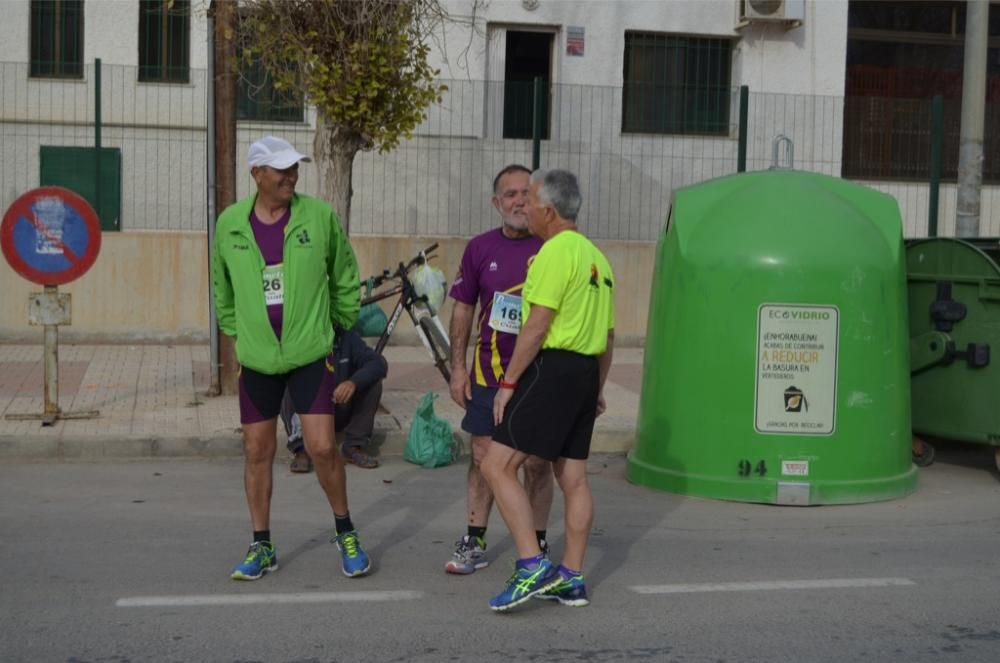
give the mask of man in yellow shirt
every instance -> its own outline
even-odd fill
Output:
[[[505,589],[489,601],[494,611],[509,610],[535,596],[578,607],[589,603],[581,569],[593,516],[593,503],[585,471],[595,419],[606,409],[602,391],[612,359],[614,334],[613,273],[605,256],[577,229],[576,220],[582,201],[576,177],[568,171],[554,170],[532,173],[528,198],[528,229],[545,241],[529,268],[522,296],[523,322],[514,351],[494,401],[495,432],[480,467],[515,542],[519,559]],[[541,552],[535,535],[531,505],[516,473],[530,455],[552,461],[556,478],[565,498],[565,549],[562,562],[558,567]]]

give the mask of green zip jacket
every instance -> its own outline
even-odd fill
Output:
[[[263,282],[264,259],[255,240],[249,219],[256,198],[256,194],[228,206],[218,218],[212,260],[212,274],[216,312],[222,333],[236,338],[236,353],[240,364],[266,374],[281,374],[307,364],[331,353],[333,343],[333,326],[349,330],[356,322],[360,306],[359,274],[355,255],[341,227],[338,217],[328,204],[316,198],[295,194],[291,203],[291,213],[285,235],[283,254],[283,314],[282,339],[278,340],[268,319]]]

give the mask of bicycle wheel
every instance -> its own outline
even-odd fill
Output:
[[[451,376],[450,369],[450,342],[437,316],[420,317],[419,323],[420,329],[432,354],[435,365],[449,384]]]

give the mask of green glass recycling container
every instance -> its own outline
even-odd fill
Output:
[[[664,234],[659,238],[651,294],[636,441],[628,459],[628,477],[635,483],[687,495],[750,502],[802,505],[870,502],[901,497],[916,489],[916,470],[911,461],[910,384],[905,260],[900,213],[894,198],[832,176],[788,170],[770,170],[720,178],[675,191]]]

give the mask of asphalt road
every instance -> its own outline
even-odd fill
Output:
[[[593,604],[583,609],[536,602],[507,615],[492,614],[485,602],[506,580],[514,554],[502,520],[495,513],[488,536],[496,563],[469,577],[447,576],[442,568],[464,527],[464,465],[425,471],[395,458],[375,472],[349,468],[352,514],[376,566],[371,577],[351,580],[340,575],[335,547],[328,543],[333,525],[315,480],[277,466],[272,527],[282,568],[253,584],[231,581],[227,574],[245,551],[249,536],[240,462],[230,460],[76,463],[6,463],[0,467],[0,557],[5,563],[0,588],[0,661],[114,662],[157,661],[546,661],[958,661],[1000,661],[1000,483],[988,448],[938,449],[938,463],[921,471],[919,491],[904,499],[869,505],[801,508],[718,502],[662,493],[627,483],[623,456],[597,456],[590,462],[597,514],[586,570]],[[557,499],[550,535],[556,554],[562,548],[561,499]]]

